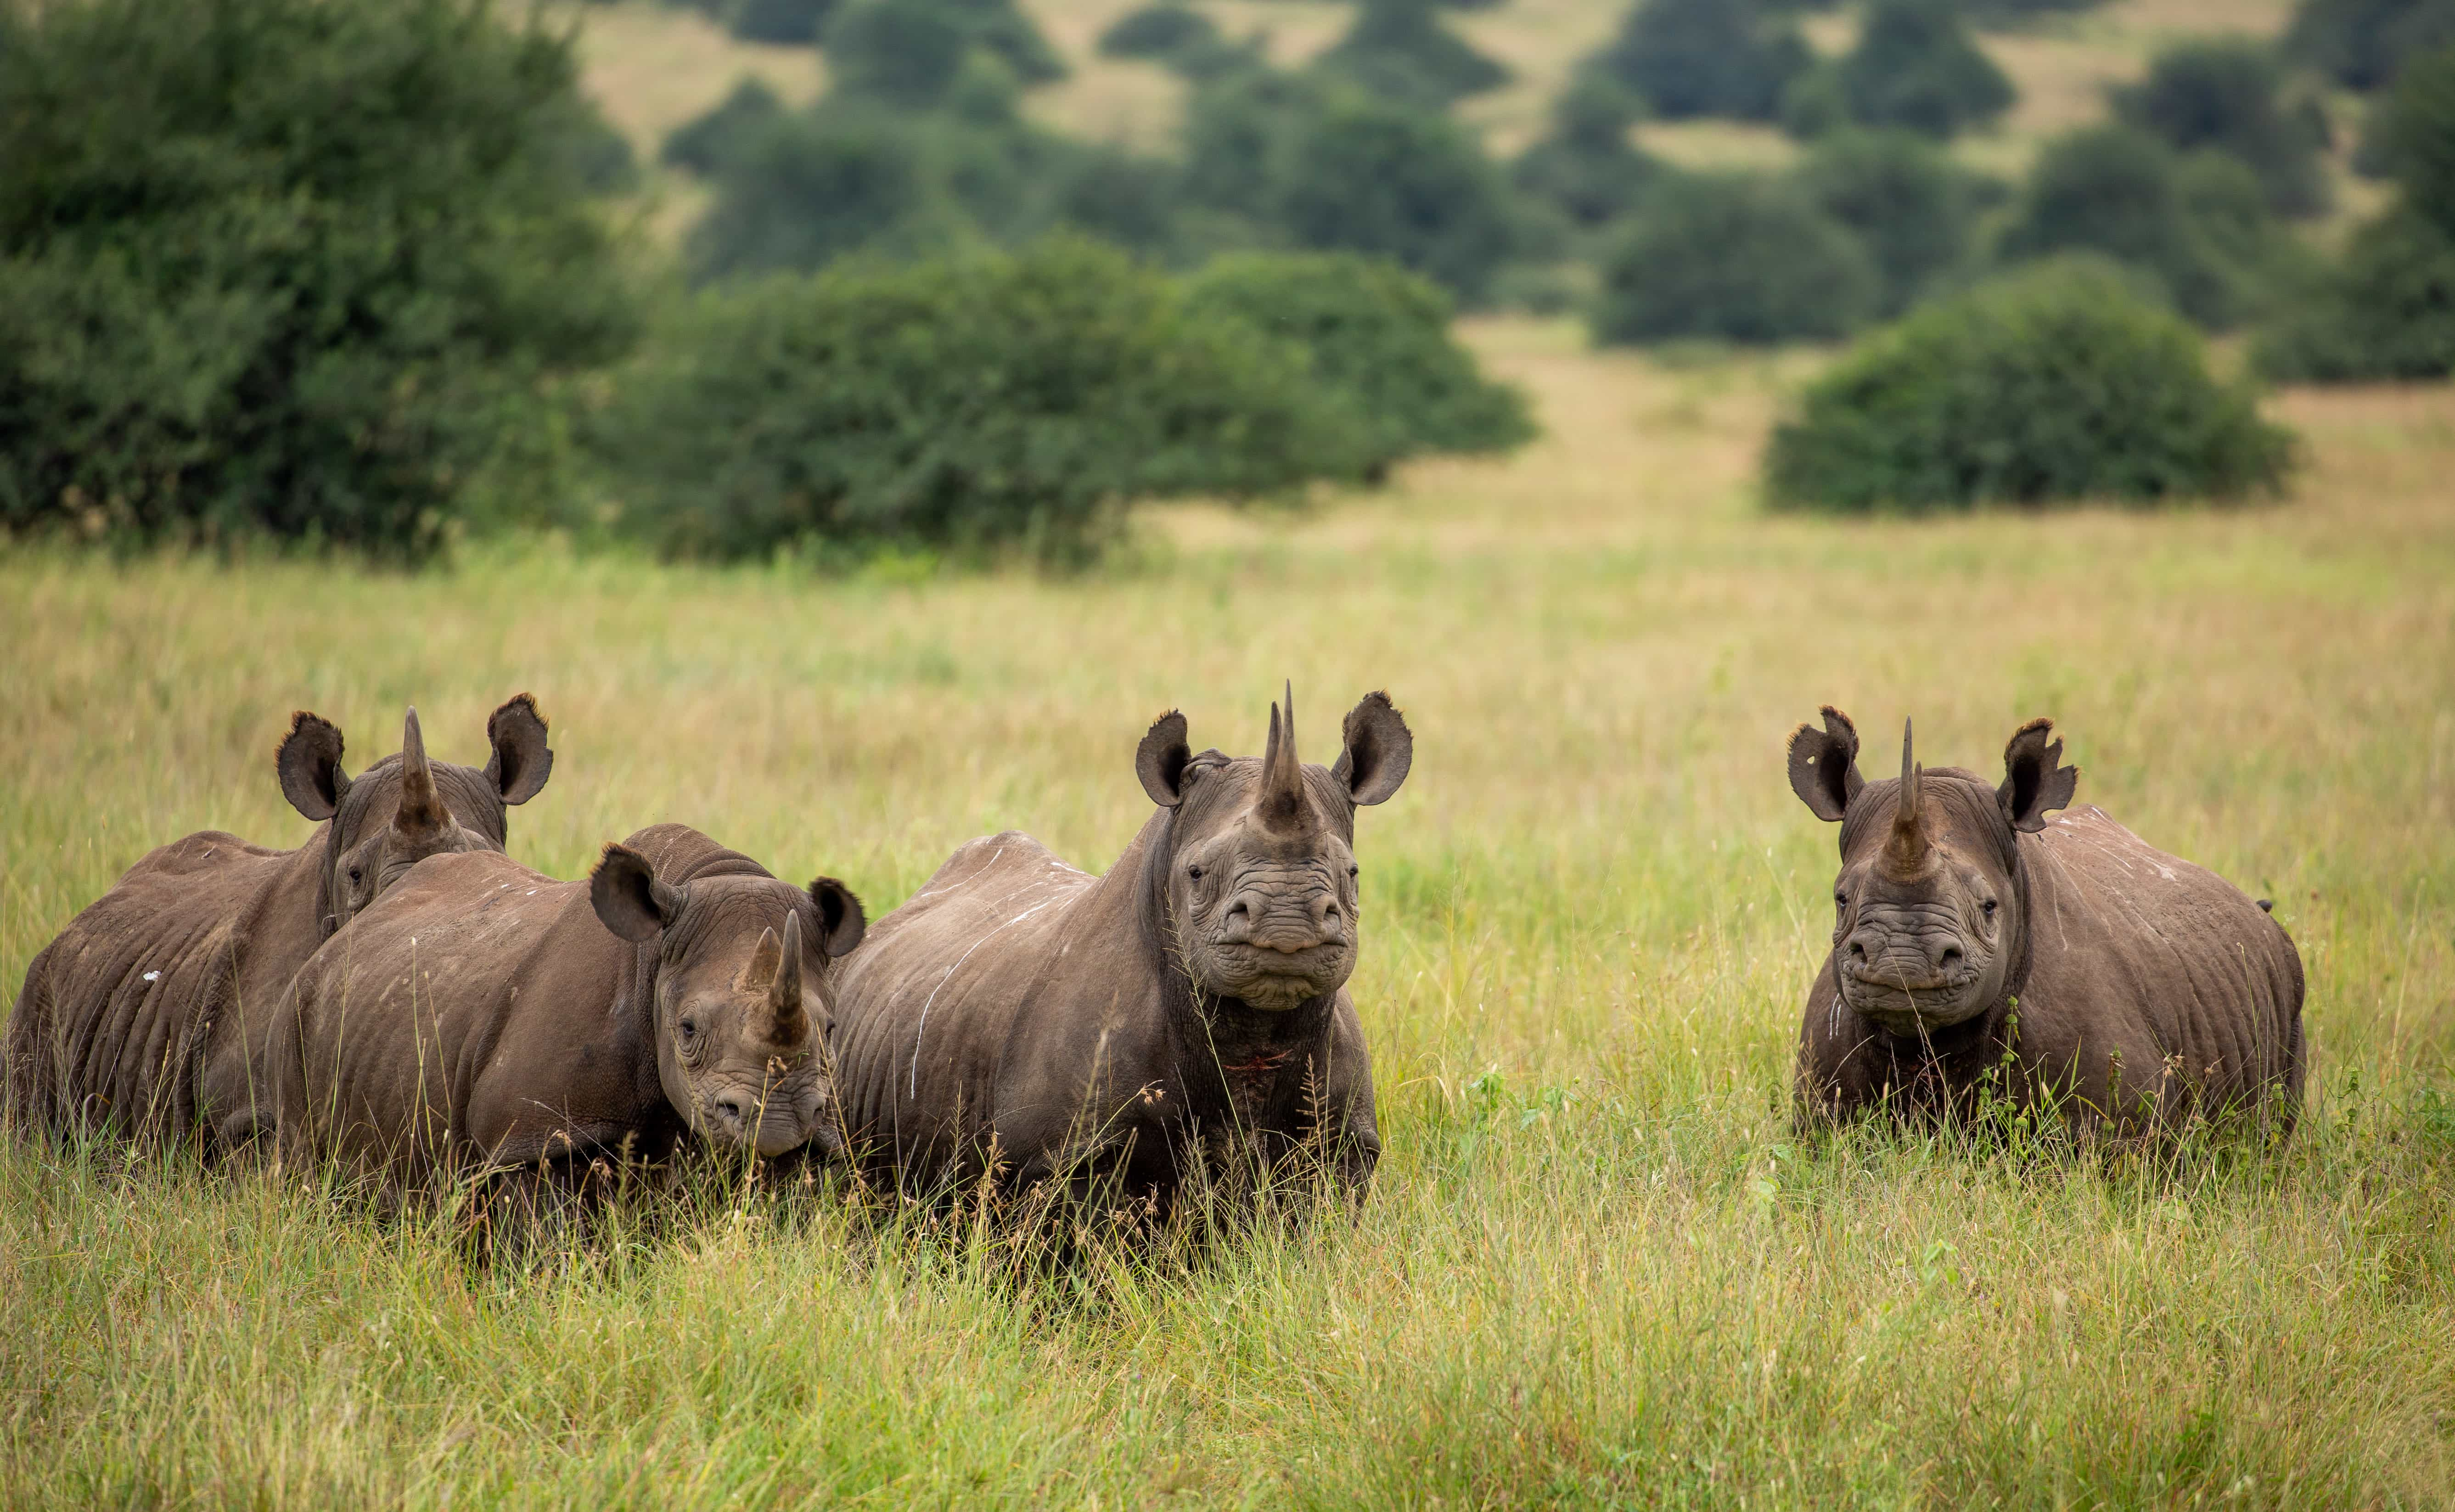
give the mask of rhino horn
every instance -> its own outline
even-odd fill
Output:
[[[770,1042],[780,1047],[797,1046],[807,1034],[808,1021],[802,1004],[801,934],[798,911],[786,916],[779,955],[767,986],[767,999],[773,1014]],[[764,955],[775,936],[763,931],[760,950]]]
[[[1291,682],[1286,684],[1284,717],[1280,704],[1272,705],[1268,734],[1263,762],[1262,812],[1266,824],[1274,828],[1301,832],[1309,828],[1315,817],[1307,790],[1295,742]]]
[[[1905,719],[1901,772],[1893,825],[1886,846],[1886,858],[1894,871],[1911,876],[1924,868],[1929,843],[1924,830],[1922,809],[1922,766],[1915,762],[1911,722]]]
[[[410,834],[443,829],[450,822],[450,816],[438,791],[424,746],[418,718],[413,705],[406,714],[400,761],[401,784],[396,810],[395,828]]]

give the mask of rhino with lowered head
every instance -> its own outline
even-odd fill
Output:
[[[991,1175],[1019,1189],[1054,1177],[1077,1191],[1105,1180],[1166,1207],[1197,1159],[1236,1148],[1270,1163],[1317,1139],[1352,1193],[1362,1195],[1380,1150],[1365,1040],[1346,986],[1361,943],[1353,813],[1394,795],[1411,766],[1411,733],[1385,694],[1371,693],[1346,717],[1343,752],[1329,768],[1299,761],[1291,708],[1272,708],[1266,753],[1258,759],[1191,752],[1182,713],[1164,715],[1142,740],[1135,770],[1157,809],[1116,864],[1094,879],[1013,830],[964,844],[911,900],[883,919],[844,976],[834,1040],[839,1093],[856,1158],[914,1195],[939,1195]]]
[[[2298,1115],[2303,1073],[2303,970],[2294,944],[2260,906],[2213,873],[2151,848],[2095,807],[2067,811],[2079,779],[2042,718],[2023,725],[2009,742],[1999,786],[1960,768],[1925,769],[1916,763],[1906,725],[1900,778],[1867,784],[1856,771],[1857,735],[1847,717],[1826,706],[1821,730],[1801,725],[1788,747],[1792,788],[1818,818],[1841,824],[1833,946],[1806,1003],[1795,1087],[1801,1117],[1813,1121],[1881,1108],[1916,1117],[1966,1113],[1996,1068],[2008,1072],[1998,1091],[2026,1106],[2051,1097],[2075,1132],[2141,1133],[2196,1117],[2255,1116],[2288,1134]]]
[[[546,723],[525,692],[500,705],[488,720],[489,758],[482,770],[428,760],[415,708],[406,717],[402,750],[352,778],[342,767],[342,732],[313,713],[297,712],[274,760],[281,790],[303,816],[320,825],[304,847],[284,852],[218,830],[201,831],[150,852],[31,961],[9,1022],[5,1049],[6,1107],[26,1128],[107,1133],[155,1149],[197,1138],[208,1156],[246,1143],[254,1136],[262,1034],[294,973],[325,939],[423,858],[453,851],[503,848],[507,806],[524,803],[544,787],[553,764]]]
[[[830,965],[861,942],[865,921],[858,898],[831,877],[798,889],[688,826],[657,825],[607,848],[590,879],[558,883],[495,853],[470,853],[428,861],[328,942],[297,974],[267,1054],[284,1160],[335,1160],[404,1191],[430,1181],[540,1165],[567,1179],[600,1156],[661,1158],[687,1130],[719,1148],[776,1156],[813,1142],[828,1151],[841,1147],[823,1049],[831,1012]]]

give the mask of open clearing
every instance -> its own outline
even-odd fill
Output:
[[[1763,518],[1748,497],[1755,449],[1804,358],[1660,362],[1583,353],[1569,326],[1496,322],[1470,332],[1494,367],[1532,385],[1551,436],[1508,463],[1439,463],[1304,518],[1185,506],[1147,515],[1138,549],[1093,576],[827,582],[785,571],[671,569],[528,541],[473,548],[457,574],[394,578],[309,563],[109,562],[22,553],[0,562],[0,970],[12,990],[33,950],[150,845],[208,825],[293,845],[309,830],[277,795],[269,754],[295,706],[335,718],[358,765],[390,748],[414,700],[438,756],[471,760],[485,709],[533,688],[554,722],[555,783],[513,818],[512,854],[559,876],[646,822],[688,820],[793,877],[837,873],[883,911],[963,838],[1014,825],[1099,868],[1148,812],[1129,764],[1147,721],[1179,704],[1198,744],[1258,750],[1268,699],[1292,676],[1309,756],[1326,761],[1337,710],[1386,684],[1419,738],[1407,790],[1360,819],[1366,950],[1354,986],[1373,1043],[1390,1154],[1366,1212],[1172,1277],[1092,1267],[1072,1295],[1000,1282],[993,1247],[869,1230],[829,1191],[737,1195],[714,1181],[680,1228],[532,1276],[469,1271],[431,1225],[377,1226],[292,1179],[216,1178],[0,1147],[0,1504],[1034,1505],[1790,1504],[1846,1497],[1933,1504],[2444,1504],[2455,1478],[2455,398],[2443,388],[2283,395],[2311,463],[2295,501],[2237,510],[2001,515],[1920,525]],[[1787,1073],[1799,999],[1823,943],[1834,837],[1786,789],[1782,740],[1826,701],[1876,734],[1914,713],[1929,759],[1988,767],[2023,717],[2054,715],[2083,771],[2080,797],[2276,903],[2309,966],[2313,1090],[2302,1137],[2279,1158],[2186,1157],[2173,1171],[2019,1160],[1864,1135],[1800,1146],[1787,1130]]]

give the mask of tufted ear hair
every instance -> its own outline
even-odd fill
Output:
[[[1820,820],[1836,823],[1844,817],[1849,804],[1864,787],[1864,780],[1855,766],[1860,744],[1853,724],[1845,714],[1829,705],[1819,709],[1825,726],[1821,732],[1804,723],[1795,730],[1788,744],[1789,779],[1795,793]]]
[[[595,913],[608,930],[621,938],[641,944],[654,939],[674,921],[684,902],[683,892],[656,877],[651,863],[639,851],[619,844],[608,844],[591,876],[590,897]]]
[[[1343,749],[1330,773],[1358,807],[1381,804],[1395,794],[1411,769],[1412,733],[1385,692],[1376,691],[1367,694],[1346,716],[1343,726]]]
[[[2014,829],[2032,833],[2042,829],[2047,812],[2069,807],[2075,795],[2079,770],[2076,766],[2059,766],[2063,742],[2052,738],[2052,720],[2039,717],[2021,726],[2007,745],[2005,755],[2006,777],[1998,793],[1998,802]]]
[[[865,936],[865,912],[860,900],[843,883],[830,876],[820,876],[811,882],[808,889],[818,910],[822,930],[818,944],[830,960],[841,958],[858,947]]]
[[[1187,724],[1180,710],[1170,710],[1152,725],[1138,747],[1135,766],[1137,776],[1154,803],[1165,807],[1178,807],[1184,800],[1183,776],[1192,755],[1187,741]]]
[[[551,772],[554,753],[547,745],[547,722],[538,710],[534,696],[523,691],[498,707],[488,719],[487,735],[492,751],[483,773],[506,805],[521,805],[542,789]]]
[[[352,782],[340,766],[344,742],[339,728],[312,712],[294,711],[291,729],[276,752],[276,770],[282,793],[304,817],[318,822],[332,818]]]

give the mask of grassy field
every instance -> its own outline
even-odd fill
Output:
[[[887,909],[961,839],[1011,824],[1098,868],[1146,817],[1130,752],[1153,714],[1181,704],[1198,743],[1257,750],[1268,697],[1292,676],[1318,760],[1335,709],[1387,685],[1418,732],[1413,779],[1360,825],[1368,919],[1356,991],[1373,1043],[1390,1154],[1361,1217],[1252,1244],[1188,1277],[1093,1266],[1065,1288],[1003,1282],[994,1249],[959,1236],[876,1232],[825,1185],[779,1195],[711,1188],[680,1226],[530,1275],[471,1269],[430,1225],[381,1228],[292,1176],[217,1178],[0,1146],[0,1505],[321,1506],[1370,1505],[2447,1505],[2455,1488],[2455,400],[2445,389],[2283,395],[2310,465],[2290,503],[2233,511],[2003,515],[1919,526],[1764,518],[1749,500],[1754,452],[1804,358],[1670,366],[1583,353],[1569,327],[1505,323],[1471,333],[1493,365],[1532,387],[1551,436],[1508,463],[1436,464],[1309,516],[1153,512],[1134,551],[1089,578],[837,581],[573,557],[540,541],[477,548],[452,576],[385,577],[311,563],[0,559],[0,970],[7,977],[149,845],[207,825],[290,845],[309,831],[277,796],[269,753],[298,705],[338,720],[357,763],[393,748],[412,700],[438,755],[473,759],[485,709],[529,687],[555,722],[554,786],[512,818],[515,857],[572,876],[607,839],[655,820],[688,820],[796,877],[824,868]],[[2303,1135],[2277,1158],[2186,1157],[2171,1170],[2016,1159],[1868,1134],[1801,1145],[1788,1132],[1786,1078],[1799,999],[1820,950],[1833,840],[1783,783],[1784,736],[1829,700],[1876,731],[1914,713],[1929,759],[1988,766],[2021,718],[2056,716],[2083,772],[2080,797],[2277,902],[2308,964],[2314,1074]]]

